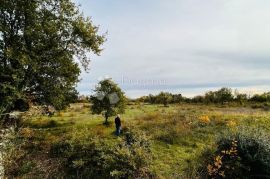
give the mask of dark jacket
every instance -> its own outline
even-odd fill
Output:
[[[116,117],[115,119],[115,123],[116,127],[120,127],[121,125],[121,121],[119,117]]]

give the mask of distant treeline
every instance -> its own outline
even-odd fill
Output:
[[[250,95],[242,93],[240,93],[229,88],[222,88],[216,91],[211,91],[207,92],[203,95],[199,95],[192,98],[188,98],[181,95],[183,94],[174,94],[167,92],[161,92],[157,95],[155,95],[149,94],[151,95],[141,97],[135,100],[137,102],[141,102],[153,104],[162,104],[165,106],[169,104],[183,103],[195,103],[216,104],[224,104],[233,102],[241,104],[243,104],[247,102],[254,102],[261,103],[270,102],[270,92],[268,92],[261,94]]]

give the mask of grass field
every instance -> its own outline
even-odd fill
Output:
[[[158,105],[149,105],[145,104],[135,105],[128,105],[126,113],[121,116],[123,130],[130,129],[135,129],[144,132],[151,142],[151,149],[153,156],[150,166],[150,170],[154,173],[157,178],[178,178],[191,176],[194,172],[194,166],[203,152],[214,147],[216,139],[221,135],[229,131],[232,132],[241,126],[247,126],[260,127],[270,131],[270,112],[259,109],[254,109],[247,107],[235,107],[195,105],[184,104],[182,105],[172,105],[165,107]],[[26,121],[21,132],[21,137],[29,140],[31,145],[23,149],[28,151],[21,166],[25,166],[19,175],[24,176],[36,175],[42,173],[46,173],[46,170],[53,170],[55,165],[57,165],[57,160],[50,158],[48,154],[52,144],[70,139],[81,141],[86,141],[93,137],[101,139],[112,145],[120,139],[114,135],[113,118],[110,118],[111,125],[107,126],[103,126],[103,116],[90,114],[90,104],[73,104],[67,110],[56,113],[53,117],[41,116],[33,116]]]

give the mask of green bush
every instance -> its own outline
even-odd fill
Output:
[[[132,130],[128,130],[124,135],[124,137],[120,144],[114,147],[108,161],[106,161],[109,165],[110,175],[116,178],[150,178],[152,174],[151,173],[148,167],[151,161],[151,155],[150,144],[149,140],[144,133],[137,131]]]
[[[19,171],[19,175],[23,175],[29,173],[33,168],[35,166],[33,162],[29,161],[23,161],[23,163],[22,163],[20,168]]]
[[[207,172],[209,178],[221,178],[219,177],[228,178],[270,178],[270,136],[268,131],[268,133],[262,129],[252,129],[245,127],[243,127],[233,134],[226,135],[220,138],[217,143],[217,148],[209,161],[208,159]]]
[[[75,141],[75,140],[57,143],[52,145],[50,153],[52,157],[62,158],[63,164],[66,174],[70,178],[149,178],[151,175],[148,166],[151,159],[150,143],[145,135],[139,132],[129,130],[123,134],[123,138],[119,138],[119,142],[115,145],[111,145],[104,140],[92,138],[87,141]]]
[[[269,111],[270,109],[270,103],[268,102],[264,102],[266,103],[256,103],[251,105],[251,108],[256,109],[263,109],[261,110]]]
[[[58,142],[52,145],[50,150],[50,154],[54,157],[63,156],[65,156],[65,152],[69,151],[71,149],[71,145],[68,142],[64,141],[60,141],[62,142]]]

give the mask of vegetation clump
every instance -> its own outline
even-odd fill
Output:
[[[270,137],[268,133],[263,131],[263,129],[252,129],[245,127],[240,129],[235,133],[226,135],[220,138],[217,143],[217,149],[208,161],[207,167],[206,171],[209,178],[270,178],[270,144],[269,146]]]
[[[133,178],[149,178],[151,174],[149,167],[151,160],[150,142],[145,135],[137,131],[132,131],[128,130],[120,140],[118,144],[112,145],[108,144],[105,140],[101,140],[96,138],[93,138],[87,141],[70,141],[55,143],[51,148],[51,152],[52,157],[58,157],[62,158],[64,169],[66,171],[66,175],[72,178]]]

